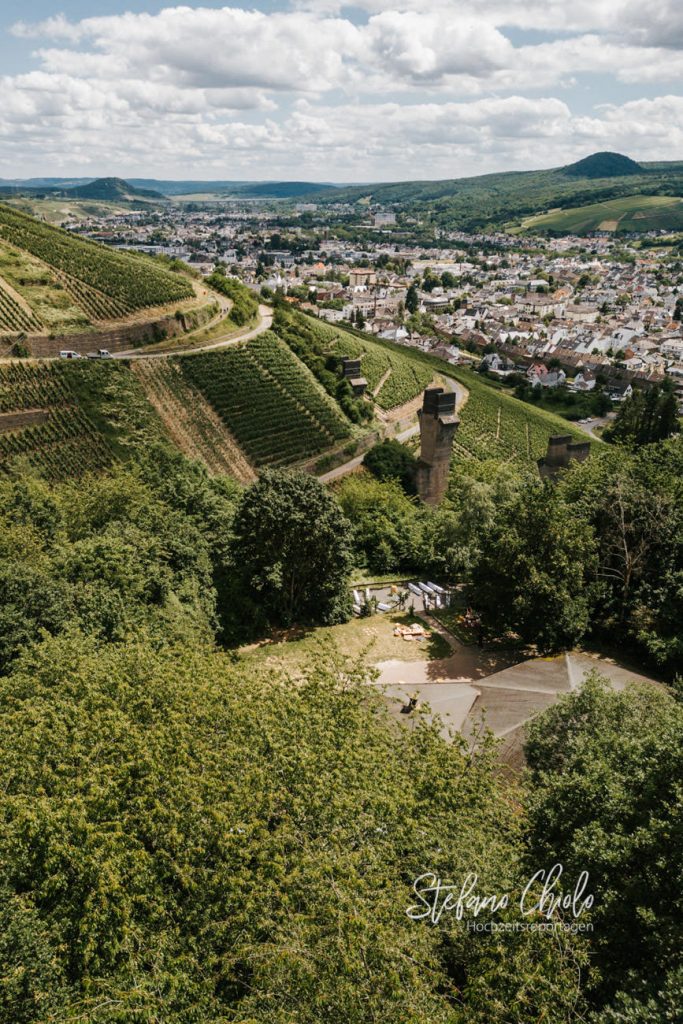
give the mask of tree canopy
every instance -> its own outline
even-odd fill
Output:
[[[296,622],[329,624],[341,621],[349,614],[348,578],[352,561],[351,544],[351,527],[337,502],[315,478],[303,473],[267,471],[243,494],[235,515],[232,554],[237,587],[243,589],[245,602],[251,600],[255,615],[269,623],[290,626]]]
[[[600,1002],[612,997],[617,990],[631,995],[635,1002],[656,999],[658,991],[675,985],[680,991],[681,952],[683,948],[683,892],[680,885],[683,848],[683,705],[663,688],[631,685],[621,693],[610,690],[605,680],[593,674],[580,690],[567,696],[530,725],[526,754],[532,777],[528,798],[530,818],[530,862],[559,861],[572,876],[588,870],[595,903],[591,916],[595,930],[592,945],[594,964],[590,980]],[[632,1008],[626,1018],[608,1014],[605,1020],[668,1020],[667,1016],[649,1018],[645,1011]]]
[[[476,870],[486,891],[519,883],[521,852],[517,815],[494,776],[489,745],[472,754],[463,742],[446,743],[436,725],[398,731],[389,724],[380,695],[365,683],[365,673],[322,647],[300,683],[185,643],[156,650],[143,639],[119,645],[74,636],[47,640],[20,659],[0,684],[0,906],[4,976],[0,986],[0,1017],[4,1022],[85,1019],[126,1024],[132,1021],[180,1024],[208,1020],[330,1022],[505,1024],[512,1001],[519,1000],[515,1021],[569,1024],[579,996],[579,965],[585,956],[578,944],[531,933],[493,939],[474,937],[450,914],[435,926],[409,920],[413,880],[427,870],[455,878]]]

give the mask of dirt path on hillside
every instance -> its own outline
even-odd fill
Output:
[[[114,354],[114,358],[133,360],[147,360],[165,358],[170,356],[185,355],[215,350],[238,344],[249,340],[272,328],[273,312],[270,307],[259,305],[259,321],[257,325],[237,332],[233,332],[204,345],[188,346],[153,352],[142,352],[138,350],[131,350]]]

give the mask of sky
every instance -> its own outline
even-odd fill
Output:
[[[558,167],[599,150],[620,151],[638,160],[683,159],[683,2],[673,0],[357,0],[351,7],[338,0],[261,0],[252,4],[188,3],[177,6],[146,0],[31,0],[1,0],[0,19],[0,177],[81,176],[353,182],[448,178],[498,171]]]

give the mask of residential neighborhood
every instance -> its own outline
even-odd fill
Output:
[[[330,323],[350,324],[385,339],[439,354],[450,362],[469,361],[501,379],[522,373],[533,387],[552,389],[564,386],[581,393],[603,388],[616,403],[628,396],[634,386],[647,388],[669,376],[675,381],[683,408],[683,336],[675,250],[658,231],[628,239],[599,233],[590,236],[552,238],[449,232],[428,245],[400,241],[392,210],[374,209],[354,234],[369,234],[373,240],[347,240],[335,225],[354,217],[345,209],[319,216],[313,203],[278,208],[274,203],[225,202],[217,204],[176,203],[161,210],[122,212],[63,224],[94,239],[186,263],[205,276],[219,265],[267,298],[278,293]]]

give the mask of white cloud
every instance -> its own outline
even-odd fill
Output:
[[[236,8],[170,7],[157,13],[125,13],[70,22],[61,14],[34,25],[22,23],[14,27],[15,36],[38,41],[31,70],[0,78],[0,166],[7,175],[54,170],[236,176],[315,176],[344,178],[449,176],[504,168],[559,164],[574,158],[577,148],[619,148],[641,158],[680,155],[682,99],[669,95],[574,114],[568,88],[577,76],[601,74],[618,83],[670,84],[683,80],[683,6],[675,0],[576,0],[388,0],[360,0],[352,6],[366,10],[366,18],[351,20],[346,5],[332,0],[301,1],[273,14]],[[504,32],[507,27],[544,29],[544,35],[514,46]]]

